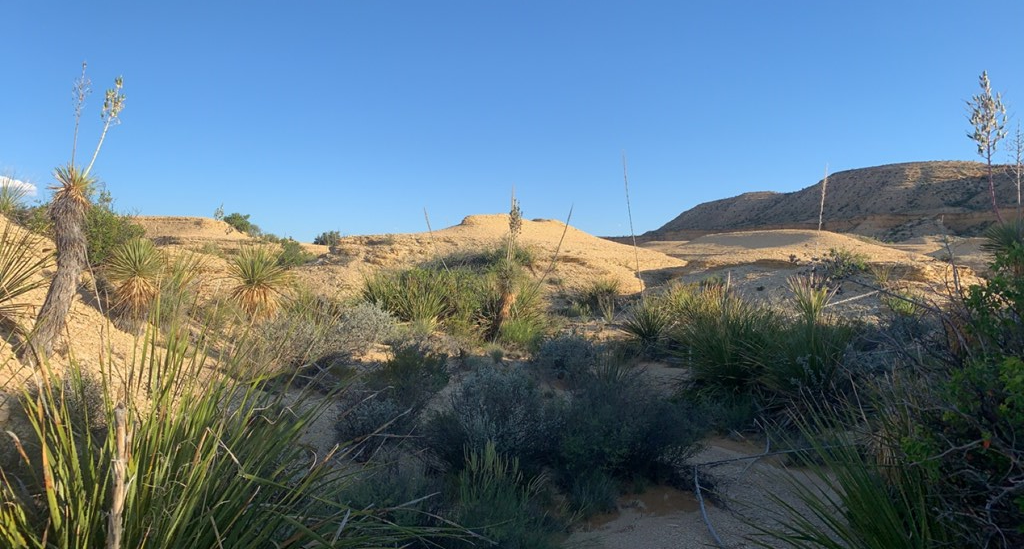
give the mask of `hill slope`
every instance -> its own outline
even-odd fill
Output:
[[[985,165],[981,163],[954,161],[903,163],[844,171],[829,175],[824,214],[825,228],[837,232],[850,232],[878,238],[898,240],[917,236],[946,232],[965,235],[975,234],[994,219],[990,209]],[[640,236],[644,240],[686,240],[710,233],[745,230],[817,228],[822,181],[793,193],[755,192],[701,204],[683,213],[660,228]],[[999,203],[1009,210],[1017,203],[1016,185],[1004,168],[996,166],[996,190]]]

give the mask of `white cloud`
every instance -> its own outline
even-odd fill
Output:
[[[37,193],[37,187],[32,184],[5,176],[0,176],[0,186],[5,185],[15,188],[23,189],[27,196],[35,197]]]

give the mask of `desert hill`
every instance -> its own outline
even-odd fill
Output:
[[[934,234],[975,235],[994,219],[990,206],[985,165],[977,162],[949,161],[903,163],[849,170],[829,175],[824,212],[824,228],[834,232],[853,233],[886,240],[900,240]],[[792,193],[754,192],[701,204],[683,213],[663,226],[638,237],[642,241],[665,240],[687,240],[710,233],[765,229],[817,229],[822,180],[811,186]],[[1002,207],[1012,211],[1017,202],[1017,186],[1005,166],[996,166],[996,197]]]

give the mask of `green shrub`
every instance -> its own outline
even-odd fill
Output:
[[[767,307],[750,303],[721,288],[712,287],[702,291],[683,294],[676,301],[680,321],[668,337],[681,349],[680,354],[689,361],[694,383],[713,393],[740,393],[753,391],[764,372],[763,367],[772,357],[773,344],[779,336],[781,319],[778,314]]]
[[[754,524],[761,535],[752,541],[763,547],[825,548],[852,547],[875,549],[928,549],[939,547],[956,546],[950,532],[933,506],[936,502],[922,467],[905,461],[898,455],[880,459],[880,453],[872,454],[855,438],[849,435],[825,442],[819,434],[823,432],[849,432],[850,426],[859,423],[856,414],[819,409],[811,416],[793,418],[813,449],[807,454],[793,454],[797,463],[811,471],[816,481],[812,483],[794,473],[788,477],[788,484],[802,505],[797,505],[777,496],[771,495],[774,505],[768,510],[777,526]],[[875,436],[876,449],[898,450],[899,441],[891,436],[899,430],[882,430],[881,437]]]
[[[306,252],[300,243],[291,238],[280,239],[282,251],[278,257],[278,264],[286,268],[303,265],[316,257],[312,253]]]
[[[355,457],[366,460],[379,449],[410,435],[417,425],[420,413],[435,394],[448,384],[447,357],[427,353],[415,345],[395,349],[391,358],[385,365],[364,375],[360,386],[350,391],[346,398],[350,405],[348,410],[342,416],[336,426],[342,440],[352,440]]]
[[[341,240],[341,233],[336,230],[321,232],[320,234],[313,239],[313,244],[328,246],[337,246]]]
[[[583,376],[573,389],[562,413],[564,424],[573,427],[563,432],[558,448],[555,467],[563,484],[570,486],[579,478],[597,470],[617,478],[641,477],[655,480],[671,479],[680,467],[695,451],[708,426],[697,409],[688,403],[673,403],[658,395],[637,369],[611,362]]]
[[[255,224],[250,221],[250,214],[243,214],[236,212],[223,216],[223,221],[225,222],[235,229],[241,232],[254,237],[258,237],[262,235],[261,229]]]
[[[829,252],[822,260],[824,275],[827,279],[835,281],[844,279],[867,270],[867,256],[845,248],[830,248]]]
[[[232,547],[303,546],[325,538],[337,538],[334,547],[388,546],[417,538],[426,531],[395,527],[371,512],[329,502],[323,495],[337,493],[346,479],[323,458],[312,460],[299,438],[332,400],[309,398],[308,392],[265,392],[262,386],[211,374],[204,362],[208,349],[193,347],[188,338],[178,340],[179,331],[169,328],[167,340],[158,345],[156,331],[146,337],[130,368],[140,373],[125,386],[106,369],[98,411],[102,428],[90,429],[72,415],[85,414],[74,402],[95,402],[95,395],[79,375],[71,374],[67,390],[59,390],[64,381],[47,377],[38,392],[24,395],[25,415],[30,419],[35,440],[18,441],[26,467],[22,470],[5,468],[0,484],[0,544],[6,547],[103,547],[108,540],[117,463],[124,463],[125,491],[119,529],[122,547],[142,547],[158,540],[161,547]],[[151,399],[143,409],[130,402],[118,405],[113,391],[147,395]],[[119,425],[131,432],[130,436],[119,436]],[[344,520],[348,526],[341,531],[336,526]],[[126,448],[120,451],[118,441],[124,439]]]
[[[617,508],[617,501],[620,493],[619,482],[607,474],[599,470],[595,470],[573,478],[568,494],[572,508],[583,520],[597,514],[614,512]]]
[[[543,341],[534,355],[533,360],[540,368],[554,373],[560,378],[566,377],[572,379],[578,378],[594,368],[602,358],[605,350],[602,346],[583,336],[575,334],[563,334],[554,338]]]
[[[635,303],[627,312],[625,320],[621,323],[620,328],[632,341],[639,345],[642,354],[646,356],[653,356],[657,355],[673,322],[665,304],[661,299],[646,297]]]
[[[621,289],[621,282],[615,278],[601,278],[593,281],[578,290],[574,300],[579,305],[587,308],[591,311],[599,313],[609,322],[614,317],[616,306],[616,301]]]
[[[451,395],[448,406],[433,413],[425,425],[423,443],[439,467],[455,470],[463,468],[464,447],[481,452],[487,443],[493,443],[499,452],[517,458],[525,470],[536,473],[548,462],[562,424],[552,410],[529,375],[520,369],[507,369],[487,365],[467,376],[460,387]]]
[[[96,266],[104,265],[113,254],[115,250],[132,240],[142,238],[145,233],[144,229],[133,221],[131,216],[120,214],[112,209],[113,201],[108,191],[101,190],[95,204],[87,210],[85,227],[89,264]]]
[[[457,499],[454,505],[454,521],[475,531],[498,547],[513,547],[527,549],[554,549],[558,546],[552,536],[555,529],[542,508],[539,499],[544,486],[544,478],[540,476],[527,479],[519,468],[518,459],[500,454],[493,443],[488,443],[480,450],[466,449],[463,461],[466,465],[459,473],[456,480]]]

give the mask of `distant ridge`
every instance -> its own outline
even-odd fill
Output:
[[[928,161],[903,163],[848,170],[829,175],[824,215],[824,228],[831,231],[853,233],[888,240],[900,240],[917,236],[945,233],[963,235],[975,235],[994,220],[987,192],[986,165],[975,162],[953,161]],[[658,229],[639,235],[638,240],[686,240],[712,233],[748,230],[784,229],[816,229],[822,181],[792,193],[754,192],[701,204],[685,212]],[[1016,187],[1005,166],[996,166],[996,197],[1005,211],[1015,211],[1017,198]]]

